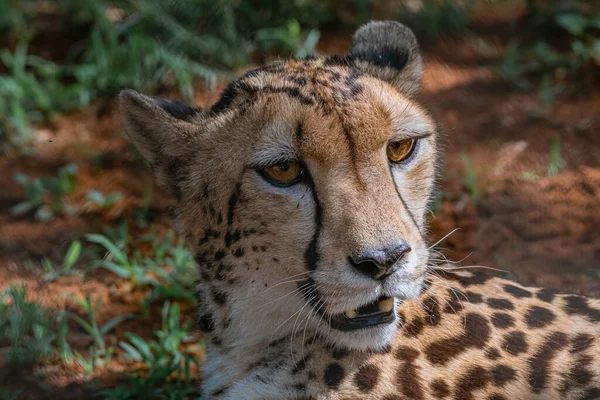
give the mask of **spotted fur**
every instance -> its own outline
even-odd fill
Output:
[[[286,61],[253,70],[231,83],[211,110],[192,109],[182,104],[125,91],[121,96],[121,108],[127,132],[156,174],[157,182],[177,196],[176,227],[194,253],[198,271],[199,326],[208,340],[202,390],[206,399],[461,399],[600,399],[600,303],[596,300],[524,286],[477,272],[450,271],[430,266],[425,213],[434,184],[437,162],[436,125],[416,100],[423,71],[415,37],[405,26],[391,22],[374,22],[359,29],[347,56]],[[388,247],[401,240],[412,248],[395,273],[380,281],[365,276],[349,265],[349,258],[366,249]],[[346,332],[331,328],[330,319],[384,296],[395,297],[395,323]],[[266,181],[260,171],[281,161],[299,160],[308,172],[302,181],[290,187],[278,187]],[[409,161],[392,165],[385,156],[387,142],[414,137],[418,142]]]

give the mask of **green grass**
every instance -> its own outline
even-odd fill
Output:
[[[562,157],[561,152],[561,145],[560,136],[556,135],[553,139],[551,143],[550,152],[550,161],[548,167],[547,172],[549,176],[554,176],[558,174],[566,165],[566,163]]]
[[[16,173],[14,177],[14,181],[24,188],[26,199],[10,208],[10,213],[15,216],[21,216],[28,213],[33,212],[36,220],[43,221],[48,221],[62,215],[71,215],[75,213],[75,209],[66,201],[66,197],[74,192],[76,188],[76,180],[77,166],[74,164],[68,164],[59,169],[56,176],[44,176],[40,178],[32,178],[23,173]]]
[[[0,293],[0,343],[4,342],[10,345],[8,355],[8,363],[18,365],[28,365],[55,351],[55,342],[57,338],[56,322],[50,312],[37,303],[27,300],[27,289],[23,286],[11,286]],[[4,372],[0,372],[0,379],[9,369]]]
[[[124,321],[133,317],[132,313],[120,315],[108,321],[100,327],[96,318],[96,310],[100,308],[101,304],[101,298],[97,296],[95,304],[93,303],[90,295],[88,294],[85,300],[77,299],[78,303],[88,316],[87,320],[73,313],[69,313],[69,317],[75,321],[93,340],[93,344],[87,349],[87,356],[77,351],[73,351],[77,360],[87,373],[91,373],[97,365],[106,367],[110,362],[114,351],[114,347],[105,344],[104,336],[117,325]]]
[[[126,333],[128,341],[121,341],[119,345],[125,352],[124,358],[143,364],[143,373],[137,372],[125,376],[127,383],[116,388],[103,392],[106,398],[116,400],[152,398],[157,399],[184,399],[193,398],[197,390],[191,379],[190,369],[193,363],[198,368],[198,362],[193,355],[181,350],[182,345],[197,340],[190,336],[191,328],[191,323],[181,324],[179,306],[168,301],[163,304],[161,329],[154,332],[155,339],[148,341],[134,333]]]
[[[54,281],[57,277],[62,276],[73,275],[75,272],[74,268],[81,255],[82,249],[82,243],[78,240],[74,240],[71,244],[61,264],[57,267],[49,258],[45,257],[42,261],[42,265],[46,273],[45,280],[49,282]]]

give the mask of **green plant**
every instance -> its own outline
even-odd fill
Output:
[[[144,267],[142,258],[140,252],[135,252],[132,258],[128,256],[126,249],[120,247],[106,236],[99,234],[87,234],[86,239],[90,242],[101,245],[108,253],[104,259],[98,264],[123,278],[132,280],[137,287],[143,287],[152,284],[157,285],[158,283],[155,278],[150,276],[146,267]]]
[[[113,192],[106,194],[96,190],[91,190],[87,192],[86,197],[87,201],[97,209],[104,213],[109,212],[116,204],[122,200],[122,194],[119,192]]]
[[[146,300],[146,305],[161,299],[170,298],[184,299],[190,301],[194,301],[194,291],[195,271],[192,260],[192,256],[181,241],[174,245],[174,234],[171,230],[163,237],[158,236],[154,231],[142,236],[142,240],[151,242],[153,251],[152,258],[142,257],[139,251],[135,251],[131,257],[125,247],[121,247],[107,236],[96,234],[89,234],[85,236],[88,241],[101,245],[109,254],[98,264],[123,278],[130,279],[137,288],[150,287],[152,291]]]
[[[152,201],[152,187],[153,186],[149,185],[144,188],[144,193],[141,208],[135,212],[136,222],[139,227],[144,228],[148,226],[150,218],[150,209]]]
[[[470,158],[466,152],[462,152],[460,156],[465,170],[465,179],[464,181],[467,186],[469,190],[474,204],[477,205],[479,199],[480,193],[477,180],[477,174],[473,166]]]
[[[179,306],[166,301],[162,309],[162,324],[160,330],[154,332],[156,340],[147,341],[138,335],[131,333],[126,334],[128,341],[121,341],[119,345],[125,351],[124,358],[144,364],[145,374],[138,371],[126,376],[128,384],[103,392],[108,399],[134,399],[145,398],[168,399],[189,399],[197,391],[190,379],[190,368],[192,364],[199,366],[193,355],[182,350],[182,344],[196,340],[190,335],[191,323],[181,324]],[[175,380],[167,378],[175,376]]]
[[[560,138],[557,134],[552,140],[551,144],[550,153],[550,162],[548,166],[548,172],[547,170],[549,176],[554,176],[558,174],[560,170],[564,168],[566,164],[564,160],[561,155],[561,145]]]
[[[26,200],[17,204],[9,210],[12,215],[19,216],[35,210],[35,218],[41,221],[48,221],[58,216],[68,214],[70,215],[75,213],[75,209],[65,201],[65,197],[73,193],[76,187],[76,180],[77,166],[74,164],[68,164],[59,169],[56,176],[46,176],[39,178],[32,178],[22,173],[15,173],[14,180],[25,189],[25,194]]]
[[[52,343],[56,338],[56,334],[53,329],[53,318],[39,303],[26,301],[27,290],[25,286],[12,286],[0,293],[0,342],[7,342],[10,346],[8,356],[8,361],[17,364],[31,364],[41,357],[50,354],[54,349]]]
[[[88,293],[85,300],[77,299],[78,303],[84,310],[88,316],[88,321],[73,313],[68,314],[72,319],[91,336],[93,340],[93,344],[88,350],[87,357],[76,351],[74,352],[77,359],[87,372],[92,372],[95,366],[101,365],[105,366],[109,364],[114,348],[106,345],[104,340],[104,336],[117,325],[122,322],[133,317],[133,314],[128,314],[120,315],[110,320],[100,327],[98,324],[95,313],[95,309],[99,309],[101,305],[101,298],[97,296],[95,306],[92,302],[91,295]]]
[[[80,240],[74,240],[71,244],[64,258],[62,264],[58,268],[54,265],[50,259],[46,258],[42,259],[42,264],[46,272],[46,281],[54,281],[57,277],[61,276],[70,275],[74,273],[73,268],[79,259],[81,254],[82,246]]]

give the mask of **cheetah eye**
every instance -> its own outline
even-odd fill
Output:
[[[414,139],[407,139],[389,143],[386,150],[388,158],[391,162],[398,163],[403,161],[409,158],[413,152],[415,146],[416,140]]]
[[[299,162],[295,161],[291,161],[289,162],[285,162],[263,169],[259,171],[264,178],[271,183],[278,186],[290,186],[298,182],[304,174],[304,170]]]

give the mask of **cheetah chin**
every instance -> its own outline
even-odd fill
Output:
[[[347,55],[283,61],[249,71],[226,86],[220,99],[209,109],[192,108],[180,102],[150,97],[126,89],[120,96],[120,107],[126,131],[137,149],[151,166],[157,183],[177,199],[174,211],[175,227],[193,254],[198,268],[197,292],[199,325],[207,345],[202,371],[203,399],[359,399],[398,400],[457,399],[461,400],[600,399],[600,301],[524,286],[472,270],[451,270],[431,263],[425,214],[434,188],[439,163],[437,126],[418,99],[422,75],[422,61],[414,34],[397,22],[372,22],[357,30]]]

